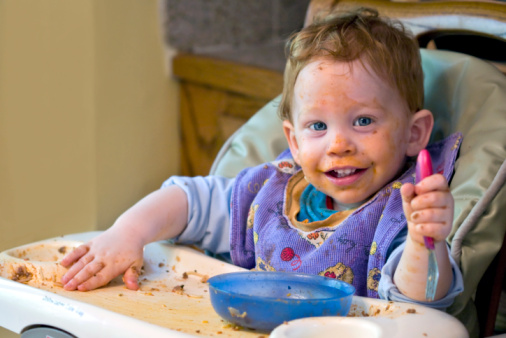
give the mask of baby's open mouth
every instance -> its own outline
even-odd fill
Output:
[[[353,175],[359,172],[361,172],[365,169],[349,168],[347,169],[343,169],[331,170],[326,172],[326,175],[337,178],[341,178]]]

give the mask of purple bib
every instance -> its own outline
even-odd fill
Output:
[[[401,176],[387,185],[367,202],[358,208],[339,225],[319,228],[313,231],[303,231],[293,226],[286,214],[287,182],[301,169],[294,163],[289,151],[285,151],[273,162],[246,169],[237,176],[232,195],[231,216],[231,256],[234,264],[250,269],[255,267],[260,270],[280,271],[317,274],[346,281],[356,287],[356,295],[378,298],[377,290],[382,268],[387,258],[387,253],[393,240],[407,225],[403,212],[401,196],[399,190],[403,183],[414,182],[415,169],[413,165]],[[432,157],[434,171],[443,174],[450,182],[461,139],[461,134],[454,134],[444,140],[427,147]]]

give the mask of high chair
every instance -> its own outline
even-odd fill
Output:
[[[451,2],[395,3],[384,1],[367,0],[353,1],[313,0],[309,7],[306,24],[321,11],[358,6],[376,7],[381,13],[400,20],[428,45],[427,41],[432,40],[432,47],[450,49],[447,42],[440,44],[439,37],[457,33],[460,38],[472,31],[473,36],[484,36],[488,39],[485,45],[489,46],[492,40],[503,48],[495,50],[496,55],[484,54],[472,56],[452,51],[421,49],[422,63],[425,76],[425,107],[435,115],[435,126],[430,142],[437,141],[454,132],[460,131],[463,135],[463,141],[450,187],[455,201],[455,217],[452,231],[447,240],[451,247],[451,254],[459,264],[464,277],[464,291],[447,311],[465,324],[471,336],[487,337],[494,334],[494,327],[506,263],[506,248],[503,244],[506,232],[506,191],[504,184],[506,177],[506,77],[498,69],[504,70],[504,64],[496,61],[505,57],[506,33],[506,3]],[[278,154],[287,148],[277,111],[280,97],[277,97],[258,112],[231,137],[227,141],[219,153],[211,169],[211,174],[233,177],[243,168],[274,160]]]

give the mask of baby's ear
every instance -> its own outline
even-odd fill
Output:
[[[283,123],[283,130],[286,138],[293,158],[296,163],[300,165],[299,159],[298,157],[299,153],[299,149],[293,125],[289,120],[284,120]]]
[[[433,127],[434,123],[434,119],[432,114],[429,110],[423,109],[414,114],[411,119],[410,130],[409,142],[406,155],[409,156],[416,156],[420,151],[426,147],[429,141]]]

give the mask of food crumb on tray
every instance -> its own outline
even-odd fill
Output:
[[[204,283],[205,283],[208,281],[209,277],[210,276],[199,273],[195,270],[193,271],[189,271],[183,272],[182,277],[184,279],[188,279],[190,275],[193,275],[201,278],[201,282]]]
[[[238,331],[244,328],[239,325],[231,323],[229,323],[223,326],[224,329],[228,329],[230,328],[235,331]]]
[[[26,266],[22,265],[19,265],[15,270],[13,269],[11,278],[10,279],[17,282],[23,283],[27,283],[33,278],[33,274],[27,270]]]
[[[184,294],[184,284],[180,285],[178,285],[173,288],[172,291],[172,292],[182,295]]]

